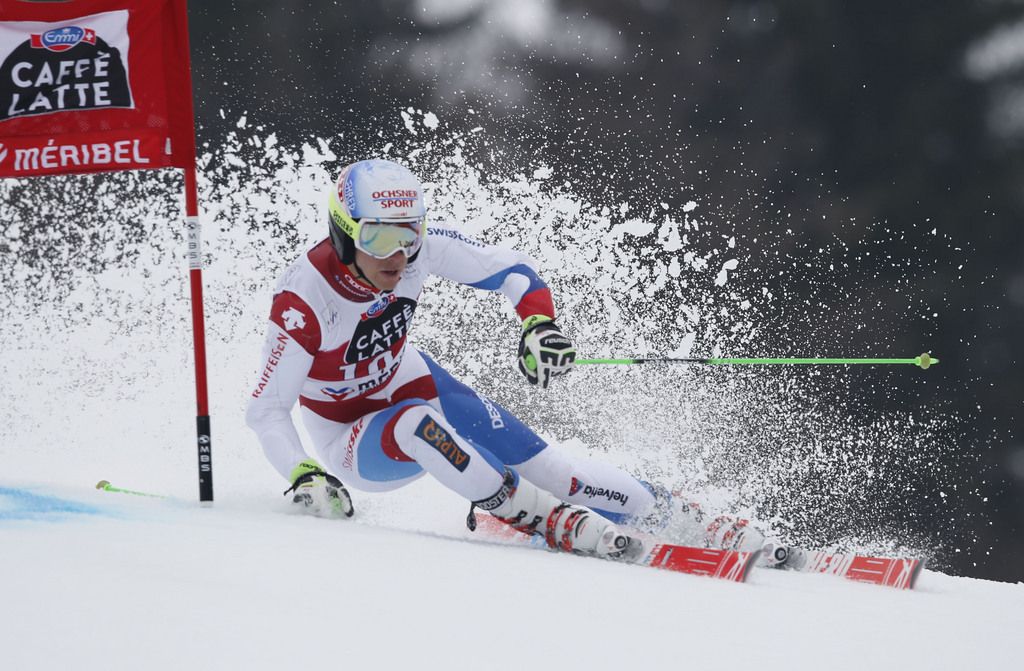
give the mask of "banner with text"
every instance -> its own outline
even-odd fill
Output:
[[[58,3],[29,0],[0,0],[0,177],[188,166],[195,158],[193,114],[185,0],[73,0]]]

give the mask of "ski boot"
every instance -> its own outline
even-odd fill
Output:
[[[589,508],[564,502],[520,477],[513,469],[506,469],[505,479],[499,492],[485,500],[475,501],[473,505],[489,512],[498,519],[520,532],[530,535],[542,536],[549,547],[560,551],[626,561],[637,559],[643,552],[642,542]]]
[[[730,516],[719,516],[709,524],[706,530],[706,541],[709,547],[748,552],[758,552],[759,556],[756,561],[756,566],[763,568],[801,568],[806,562],[806,553],[799,548],[783,544],[779,539],[770,537],[766,538],[762,532],[750,525],[748,520],[734,518]]]
[[[791,567],[806,561],[803,550],[786,545],[774,538],[768,538],[745,519],[724,515],[713,517],[704,511],[701,505],[682,492],[647,483],[655,499],[655,503],[647,513],[630,523],[653,533],[662,533],[670,527],[677,542],[686,545],[702,545],[709,548],[758,553],[757,566],[771,568]]]

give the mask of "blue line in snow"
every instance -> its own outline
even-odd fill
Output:
[[[55,521],[61,520],[70,515],[88,515],[101,514],[101,510],[95,507],[69,500],[47,495],[34,493],[23,489],[0,487],[0,522],[15,520],[32,520]]]

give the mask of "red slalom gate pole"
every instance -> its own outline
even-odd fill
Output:
[[[198,214],[197,181],[196,169],[194,162],[185,168],[186,221],[193,333],[197,414],[197,443],[200,504],[212,506],[213,498],[212,451],[207,383],[204,310],[203,306],[201,230]]]
[[[202,274],[202,258],[201,229],[198,214],[198,206],[194,119],[187,6],[187,0],[175,0],[174,5],[177,37],[186,65],[180,72],[183,86],[188,94],[181,103],[189,129],[188,138],[188,157],[181,165],[184,170],[187,239],[193,333],[197,415],[196,421],[199,492],[200,506],[212,506],[213,497],[212,448],[209,411]]]

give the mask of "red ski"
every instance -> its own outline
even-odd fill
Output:
[[[637,564],[682,573],[712,577],[737,582],[744,582],[749,574],[756,558],[756,553],[701,548],[670,544],[643,538],[644,554],[629,563]],[[505,540],[516,544],[547,548],[544,538],[537,536],[529,536],[513,529],[490,515],[477,513],[477,532],[482,532],[491,537]]]
[[[756,553],[701,548],[662,543],[653,546],[642,559],[636,562],[654,567],[677,572],[718,578],[738,582],[744,582],[756,558]]]
[[[856,555],[833,554],[811,551],[802,551],[804,555],[803,562],[791,562],[786,566],[802,572],[832,574],[852,580],[902,589],[912,589],[925,565],[925,560],[913,558],[885,558]]]

